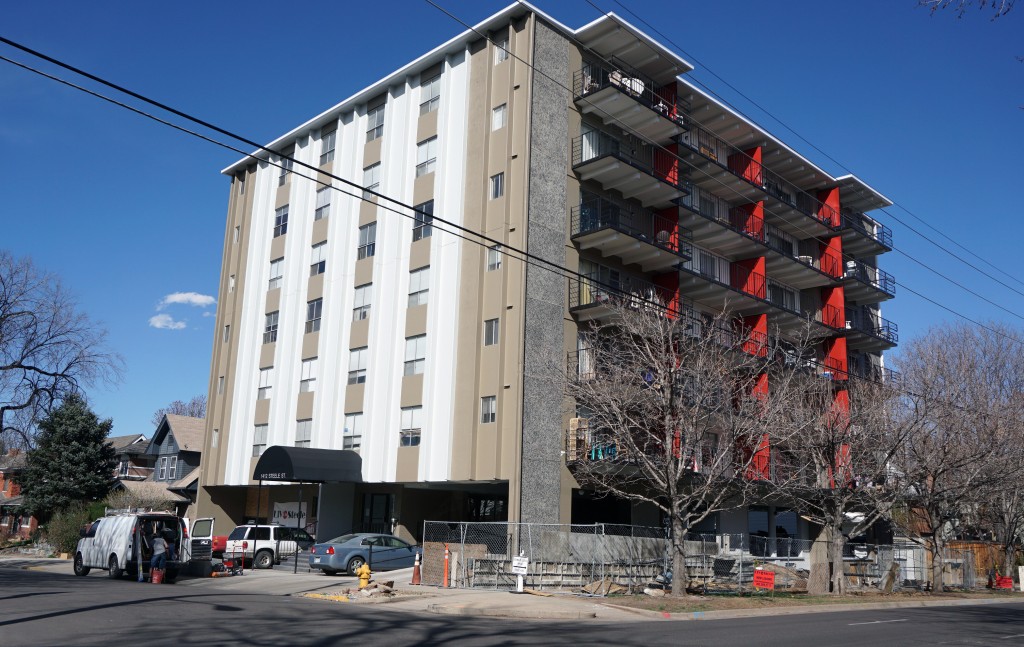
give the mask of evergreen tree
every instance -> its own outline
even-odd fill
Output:
[[[112,420],[100,420],[80,395],[70,395],[40,423],[36,448],[28,454],[26,467],[18,478],[23,490],[26,509],[44,519],[54,512],[68,507],[73,503],[100,499],[108,493],[113,481],[116,460],[114,448],[106,439],[112,427]]]

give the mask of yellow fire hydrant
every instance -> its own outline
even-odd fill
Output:
[[[356,574],[359,579],[359,589],[363,589],[368,586],[371,576],[371,570],[368,564],[365,563],[356,570]]]

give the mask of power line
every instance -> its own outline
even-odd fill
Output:
[[[710,74],[795,136],[847,172],[853,174],[851,170],[805,137],[753,99],[744,93],[686,51],[672,39],[618,0],[612,0],[619,6],[669,43],[685,56],[697,63]],[[1019,295],[1024,296],[1024,293],[1012,287],[939,244],[882,207],[880,210],[895,221],[962,263]],[[915,214],[901,204],[893,204],[967,253],[1024,287],[1024,282],[969,249]],[[737,108],[707,85],[694,77],[694,81],[715,97],[738,112]],[[609,13],[600,8],[591,0],[585,1],[606,17]]]

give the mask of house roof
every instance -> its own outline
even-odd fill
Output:
[[[15,450],[11,450],[9,453],[0,455],[0,471],[8,470],[21,469],[25,467],[26,463],[26,453]]]
[[[180,451],[201,452],[205,435],[205,419],[166,413],[150,444],[161,442],[168,430],[172,433]]]
[[[6,497],[0,494],[0,506],[21,506],[23,502],[24,498],[22,495],[11,497]]]
[[[190,500],[187,498],[170,491],[164,484],[152,481],[134,481],[122,480],[117,482],[124,489],[135,494],[165,498],[169,502],[185,502]]]
[[[113,445],[114,449],[119,452],[133,445],[141,445],[149,440],[142,434],[123,435],[122,436],[110,437],[106,440]]]

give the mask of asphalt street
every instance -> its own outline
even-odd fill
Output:
[[[843,646],[926,645],[1024,645],[1024,603],[825,613],[711,621],[667,621],[638,617],[636,622],[614,624],[600,621],[534,621],[443,616],[401,611],[396,604],[360,605],[258,593],[242,593],[217,587],[217,580],[202,581],[199,586],[140,584],[127,579],[111,581],[101,572],[85,577],[21,569],[10,565],[0,566],[0,645],[7,647],[43,645],[139,645],[144,647],[211,645],[350,645],[357,641],[396,647],[408,645],[715,645]]]

